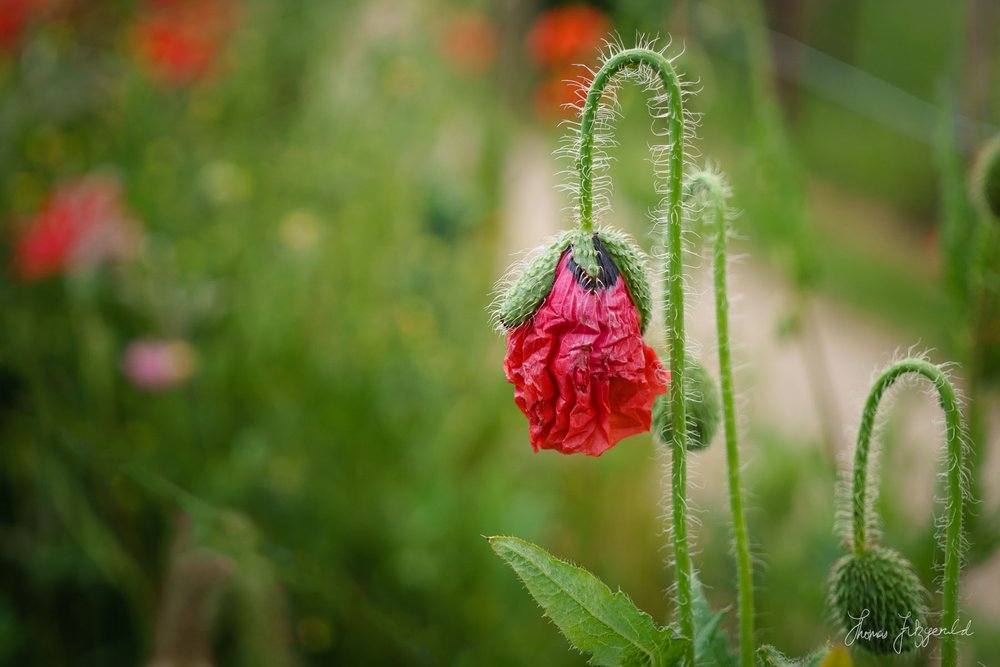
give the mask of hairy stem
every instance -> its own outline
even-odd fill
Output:
[[[684,114],[682,89],[678,75],[668,59],[656,51],[640,48],[622,50],[607,60],[595,77],[587,94],[581,122],[581,134],[577,165],[580,180],[579,225],[585,231],[593,230],[593,175],[594,127],[597,111],[606,86],[613,76],[624,67],[647,65],[655,71],[667,96],[668,151],[666,208],[667,228],[665,241],[666,273],[664,296],[667,345],[670,358],[671,383],[670,398],[673,432],[671,485],[674,557],[677,581],[676,589],[679,624],[682,635],[693,640],[694,628],[692,601],[692,573],[687,534],[686,460],[687,442],[684,362],[685,358],[684,300],[681,227],[681,189],[684,161]],[[689,650],[689,663],[694,664],[693,641]]]
[[[960,564],[962,553],[962,533],[964,494],[962,473],[963,467],[962,417],[954,389],[946,375],[940,368],[923,359],[909,358],[894,363],[887,367],[876,380],[866,401],[858,436],[853,472],[852,509],[854,554],[861,556],[868,546],[866,511],[867,477],[870,442],[880,402],[886,391],[902,376],[912,373],[920,375],[933,382],[945,415],[946,469],[948,500],[945,513],[944,565],[942,627],[952,629],[957,623]],[[941,640],[942,667],[954,667],[957,663],[957,644],[954,634],[944,634]]]
[[[693,190],[702,190],[707,194],[706,217],[710,215],[715,231],[713,254],[713,265],[718,351],[720,370],[732,530],[737,561],[737,573],[741,664],[745,667],[754,667],[754,606],[752,572],[748,534],[743,504],[734,402],[734,387],[729,333],[726,252],[727,228],[725,187],[718,175],[707,171],[701,171],[692,175],[690,182]]]

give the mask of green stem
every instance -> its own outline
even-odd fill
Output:
[[[969,443],[968,464],[971,487],[971,498],[982,498],[984,487],[983,470],[984,450],[987,445],[986,436],[986,422],[981,403],[984,385],[984,369],[987,363],[986,357],[989,333],[988,329],[993,296],[988,286],[989,274],[995,260],[995,250],[997,245],[996,224],[994,220],[981,218],[973,237],[973,258],[971,270],[969,305],[967,309],[967,330],[968,428]],[[977,527],[971,520],[975,515],[967,509],[965,517],[969,531]]]
[[[715,232],[713,265],[719,365],[720,369],[731,516],[737,564],[741,664],[745,667],[754,667],[754,606],[752,572],[748,534],[743,504],[734,402],[734,387],[729,333],[726,252],[727,228],[725,187],[719,176],[706,170],[691,175],[690,184],[707,192],[707,212],[711,214]]]
[[[579,226],[586,231],[593,231],[593,176],[594,126],[599,105],[608,82],[622,67],[647,65],[657,73],[666,94],[669,151],[667,159],[666,238],[665,325],[670,362],[671,384],[670,398],[673,430],[671,483],[674,554],[677,581],[676,592],[681,635],[693,640],[694,630],[692,598],[692,572],[687,535],[686,465],[687,443],[686,433],[684,299],[681,229],[681,189],[685,149],[683,96],[679,77],[668,59],[660,53],[647,49],[636,48],[621,51],[607,60],[595,77],[587,94],[581,122],[581,134],[577,165],[580,181]],[[693,641],[689,649],[689,663],[694,664]]]
[[[946,528],[944,545],[945,559],[944,567],[942,627],[950,629],[957,625],[960,565],[962,550],[962,530],[964,495],[962,475],[963,466],[962,417],[954,389],[944,371],[924,359],[909,358],[891,364],[876,380],[865,404],[858,436],[853,475],[852,508],[854,553],[860,557],[868,546],[866,506],[868,458],[872,433],[880,402],[885,393],[901,376],[911,373],[922,375],[933,383],[945,415],[946,459],[946,471],[948,491],[948,501],[945,511]],[[945,633],[941,640],[942,667],[954,667],[957,663],[957,647],[955,635]]]

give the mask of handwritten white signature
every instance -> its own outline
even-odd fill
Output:
[[[904,638],[916,637],[916,648],[923,648],[927,646],[931,638],[949,635],[972,637],[971,618],[964,627],[960,627],[957,619],[950,628],[924,626],[917,620],[911,620],[911,614],[907,612],[906,616],[899,616],[902,620],[902,627],[893,642],[893,650],[898,654],[902,654]],[[848,632],[845,638],[845,645],[850,646],[859,640],[888,639],[890,635],[889,631],[884,629],[866,628],[864,622],[870,617],[870,611],[865,608],[859,616],[849,615],[852,620],[858,622]]]

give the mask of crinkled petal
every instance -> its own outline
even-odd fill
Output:
[[[667,391],[668,374],[654,351],[643,341],[639,329],[639,316],[622,277],[609,287],[591,290],[580,284],[567,267],[571,255],[567,251],[560,261],[551,291],[532,319],[509,332],[505,368],[506,377],[515,387],[515,402],[528,418],[531,443],[535,449],[553,449],[565,453],[577,452],[598,456],[627,436],[649,430],[651,422],[651,409],[656,396]]]

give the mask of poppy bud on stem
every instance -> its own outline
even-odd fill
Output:
[[[901,377],[910,374],[921,375],[933,383],[945,416],[947,503],[942,523],[944,557],[941,627],[951,630],[957,626],[960,567],[963,549],[962,524],[965,495],[963,447],[964,430],[960,408],[955,391],[946,374],[937,366],[921,358],[907,358],[891,364],[876,379],[864,407],[855,454],[851,495],[852,553],[836,564],[831,582],[831,600],[845,625],[849,622],[848,612],[855,616],[865,610],[857,608],[870,600],[880,599],[898,602],[891,608],[883,608],[883,618],[897,622],[900,612],[913,611],[915,617],[922,606],[913,583],[916,579],[905,560],[890,550],[877,546],[869,535],[868,466],[870,443],[880,402],[886,391]],[[955,667],[957,663],[957,647],[955,634],[945,633],[941,639],[941,667]],[[870,590],[873,586],[892,592],[890,596],[875,594]],[[882,647],[873,645],[865,647],[878,653]],[[868,609],[872,613],[878,613],[878,609]]]
[[[691,175],[686,184],[687,195],[693,197],[703,197],[705,201],[702,214],[714,228],[713,265],[718,352],[721,382],[722,411],[725,436],[732,530],[737,563],[737,573],[741,662],[746,667],[753,665],[754,641],[754,611],[752,570],[747,526],[743,506],[734,400],[734,389],[729,331],[727,282],[726,275],[728,221],[726,201],[730,194],[729,189],[721,175],[710,170],[699,170]]]
[[[670,360],[670,404],[673,426],[671,487],[674,561],[676,572],[676,590],[679,625],[682,636],[694,640],[694,628],[692,593],[692,570],[687,535],[686,463],[687,449],[685,370],[684,296],[681,226],[682,213],[681,192],[685,153],[685,124],[682,83],[669,59],[659,52],[644,47],[619,51],[608,58],[595,76],[587,93],[580,126],[580,140],[576,165],[579,176],[579,228],[588,232],[594,229],[594,186],[593,177],[595,126],[601,99],[610,80],[621,70],[628,67],[650,67],[663,88],[667,124],[668,142],[665,208],[666,222],[665,254],[666,262],[665,317],[667,344]],[[694,641],[688,647],[688,663],[694,664]]]

